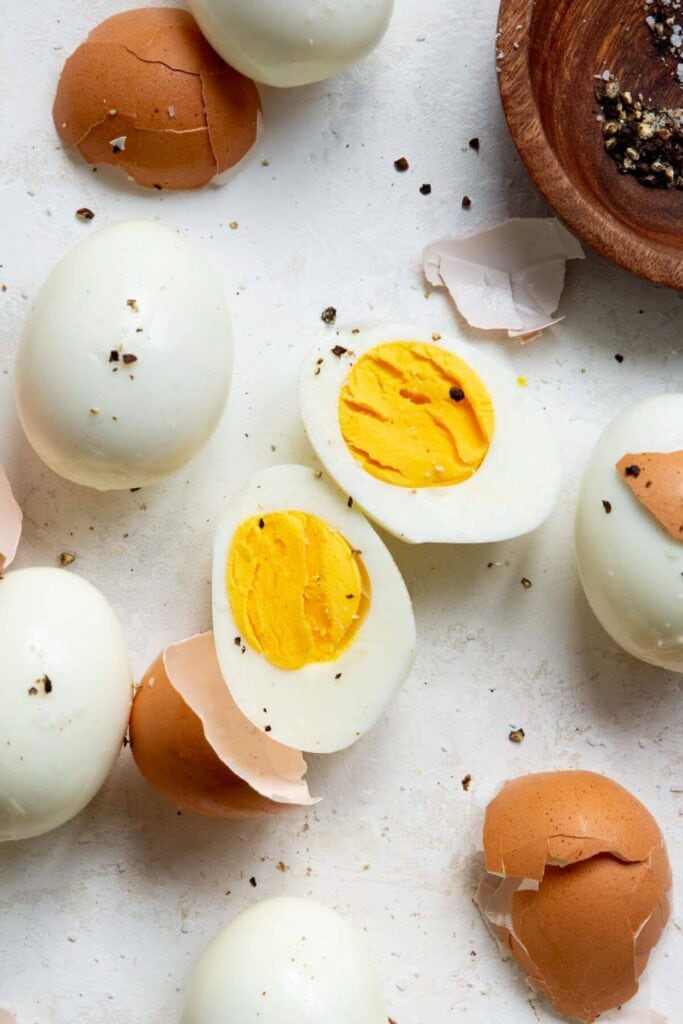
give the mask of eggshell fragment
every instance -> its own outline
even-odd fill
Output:
[[[212,633],[204,633],[166,648],[145,675],[135,698],[130,726],[131,744],[136,763],[149,783],[176,806],[212,817],[235,818],[277,813],[286,805],[306,806],[316,803],[303,780],[307,767],[301,753],[281,745],[251,725],[234,703],[218,665]]]
[[[0,575],[12,561],[16,553],[21,535],[22,525],[22,513],[14,497],[9,481],[3,468],[0,465]]]
[[[205,40],[190,13],[165,7],[127,11],[102,22],[65,63],[52,112],[59,136],[69,147],[77,147],[86,161],[95,164],[112,164],[123,169],[137,183],[147,187],[185,190],[200,188],[213,178],[240,164],[259,138],[261,119],[260,99],[255,84],[225,64]]]
[[[683,450],[671,452],[653,452],[637,454],[627,454],[617,463],[617,469],[622,479],[641,503],[667,531],[676,540],[683,542]]]
[[[485,875],[475,899],[492,933],[523,968],[531,987],[546,994],[558,1012],[589,1024],[601,1014],[631,999],[638,990],[638,981],[670,915],[671,872],[663,837],[652,816],[632,795],[611,780],[590,772],[558,772],[526,776],[507,783],[487,808],[484,832]]]
[[[564,287],[566,260],[583,259],[584,253],[578,241],[554,218],[514,218],[480,233],[457,239],[443,239],[428,246],[424,255],[424,272],[429,283],[436,287],[446,287],[463,317],[474,327],[490,330],[507,330],[509,336],[523,338],[533,335],[558,322],[554,316]]]

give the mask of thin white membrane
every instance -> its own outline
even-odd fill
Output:
[[[183,642],[168,646],[163,653],[164,666],[170,682],[186,703],[202,722],[206,739],[222,762],[259,794],[277,803],[308,806],[320,802],[311,796],[304,778],[307,766],[302,754],[277,742],[251,724],[235,704],[218,664],[213,634],[209,632],[194,636]]]
[[[2,466],[0,466],[0,574],[8,567],[14,558],[19,544],[22,528],[22,512],[14,497],[10,483]]]
[[[560,321],[554,315],[559,304],[564,286],[567,260],[585,258],[582,246],[556,218],[513,218],[478,234],[455,239],[444,239],[427,246],[424,256],[424,273],[431,286],[447,288],[461,315],[474,327],[489,330],[506,330],[511,337],[522,338],[536,334]]]

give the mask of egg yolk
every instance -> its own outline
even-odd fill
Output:
[[[318,517],[309,513],[287,510],[256,516],[243,522],[234,535],[227,563],[227,588],[233,616],[244,642],[265,656],[270,663],[284,670],[297,670],[310,663],[333,661],[348,647],[362,622],[369,605],[370,584],[359,552],[354,550],[343,536]]]
[[[495,419],[492,399],[480,378],[462,359],[445,349],[424,343],[401,341],[382,344],[365,353],[353,366],[341,390],[338,413],[342,435],[355,460],[373,477],[396,486],[414,489],[458,484],[470,478],[482,464],[488,452],[494,431]]]

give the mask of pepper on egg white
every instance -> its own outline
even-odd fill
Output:
[[[263,471],[250,481],[227,508],[216,537],[213,576],[214,634],[221,671],[236,703],[250,721],[284,745],[309,752],[332,752],[349,746],[372,727],[410,671],[415,651],[415,625],[408,591],[388,551],[350,499],[308,467],[285,465]]]

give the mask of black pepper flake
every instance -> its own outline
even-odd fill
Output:
[[[257,887],[257,883],[256,878],[252,876],[249,880],[249,884],[253,887],[255,888]]]
[[[421,185],[419,192],[423,195],[430,195],[432,191],[432,187],[430,183],[425,183]]]
[[[89,208],[84,207],[80,208],[76,212],[76,217],[81,220],[86,221],[90,221],[94,219],[95,213]]]
[[[241,636],[236,636],[234,639],[234,643],[237,647],[241,647],[242,640]]]
[[[465,195],[462,200],[462,209],[470,209],[472,205],[472,201],[469,196]]]
[[[135,488],[130,488],[130,492],[132,493],[136,493],[140,491],[141,489],[141,487],[133,487]]]
[[[131,353],[125,353],[122,357],[124,364],[129,365],[133,364],[133,363],[137,362],[138,358],[137,356]]]
[[[118,154],[122,151],[122,147],[113,144],[112,149],[113,154]]]
[[[605,499],[606,500],[602,500],[602,505],[604,510],[606,514],[610,514],[612,511],[612,506],[611,502]]]
[[[468,791],[472,782],[472,778],[471,774],[467,774],[461,781],[461,783],[463,790]]]
[[[402,157],[394,160],[394,166],[397,171],[402,172],[406,172],[409,168],[409,162],[406,157]]]
[[[346,595],[346,599],[354,599],[355,595],[351,593]]]
[[[347,501],[347,507],[352,509],[354,502],[352,497],[349,497]]]
[[[332,354],[338,358],[347,353],[348,349],[340,345],[336,345],[332,350]]]
[[[322,311],[321,317],[322,321],[326,324],[330,325],[336,322],[337,315],[337,311],[335,307],[329,306]]]
[[[44,690],[46,694],[51,693],[53,689],[53,685],[49,677],[45,675],[42,680],[44,686]]]
[[[120,356],[119,352],[116,350],[111,350],[109,357],[109,363],[115,363],[119,362]]]
[[[260,518],[258,523],[259,529],[264,529],[265,525],[265,520],[262,518]]]
[[[36,686],[31,686],[28,691],[29,695],[33,696],[38,694],[38,690]]]
[[[455,386],[450,388],[449,392],[449,396],[452,400],[456,402],[460,402],[465,399],[465,393],[463,389],[459,387]]]
[[[514,743],[518,744],[522,743],[525,738],[525,732],[523,728],[518,728],[510,731],[509,736],[509,740]]]
[[[335,680],[339,680],[342,676],[342,673],[340,672],[335,675]]]
[[[270,733],[272,731],[272,727],[270,725],[266,725],[265,727],[265,731],[266,733]]]
[[[526,589],[530,589],[532,586],[532,582],[528,578],[524,577],[520,581],[522,586]]]
[[[470,139],[468,144],[470,148],[476,152],[479,152],[480,146],[480,141],[478,137],[474,137]]]
[[[633,464],[626,467],[624,472],[627,477],[631,477],[636,478],[640,475],[641,469],[638,465]]]
[[[624,362],[624,356],[621,354],[617,353],[614,357],[616,361],[620,364]]]

